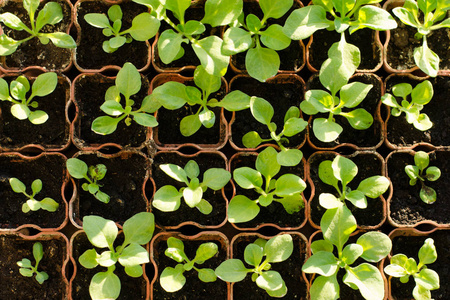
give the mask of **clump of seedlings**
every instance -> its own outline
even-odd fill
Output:
[[[17,262],[17,264],[20,268],[19,271],[21,275],[27,277],[31,277],[35,274],[35,278],[38,283],[42,285],[49,277],[47,273],[43,271],[38,271],[38,267],[39,263],[42,259],[44,254],[42,245],[39,241],[33,244],[33,254],[36,264],[33,266],[30,260],[26,258],[24,258],[20,261]]]
[[[22,212],[27,213],[30,211],[36,211],[42,209],[50,212],[54,212],[58,209],[59,205],[56,201],[49,197],[46,197],[42,200],[36,200],[35,197],[42,189],[42,181],[39,179],[34,180],[31,185],[32,193],[28,194],[26,191],[26,185],[17,178],[10,178],[9,182],[12,189],[15,193],[20,193],[29,198],[22,206]]]

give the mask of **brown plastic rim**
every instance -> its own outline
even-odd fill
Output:
[[[299,76],[295,74],[279,74],[269,79],[265,83],[274,84],[279,84],[296,82],[300,82],[303,86],[303,90],[298,92],[304,95],[305,91],[305,83],[303,79]],[[265,147],[270,146],[279,147],[275,144],[271,143],[263,143],[255,148],[243,148],[239,147],[234,143],[233,138],[232,131],[232,127],[236,117],[235,116],[236,112],[233,111],[231,120],[228,125],[229,140],[232,147],[234,149],[237,151],[255,151]],[[235,76],[230,80],[230,86],[229,91],[232,92],[233,83],[240,78],[253,78],[249,76],[243,74],[239,74]],[[307,139],[306,138],[297,146],[293,148],[300,149],[305,144]],[[308,130],[309,125],[305,130],[305,137],[308,136],[309,128]],[[301,111],[300,112],[300,117],[304,118]],[[255,118],[255,122],[259,122],[256,120]],[[248,96],[253,96],[252,94]]]
[[[220,138],[218,144],[196,144],[192,143],[174,144],[164,144],[159,141],[159,128],[157,127],[153,128],[152,133],[151,139],[153,139],[158,150],[179,150],[183,147],[193,147],[199,150],[206,149],[211,149],[216,150],[220,149],[226,145],[228,137],[228,123],[224,115],[224,110],[222,107],[219,120],[220,132]],[[150,84],[150,90],[152,91],[156,88],[168,82],[173,81],[185,84],[187,82],[193,82],[193,77],[186,77],[179,74],[171,73],[158,74],[158,75],[154,77]],[[221,78],[222,86],[225,90],[227,94],[229,90],[227,81],[223,77]],[[158,112],[156,112],[155,116],[158,120]]]
[[[301,194],[304,205],[304,220],[299,226],[295,227],[283,227],[273,223],[262,223],[255,227],[243,227],[239,226],[239,223],[230,223],[234,228],[240,231],[254,231],[258,230],[262,228],[269,227],[275,228],[281,231],[294,230],[298,230],[304,227],[307,222],[307,210],[308,204],[303,192]],[[258,156],[259,153],[255,152],[237,152],[230,158],[229,162],[228,171],[232,172],[231,168],[233,160],[239,159],[240,156]],[[306,160],[303,156],[302,161],[304,168],[304,174],[303,179],[305,183],[310,182],[307,175],[306,166]],[[233,176],[231,179],[231,183],[233,190],[233,194],[230,200],[236,196],[236,185],[234,181]],[[228,219],[228,209],[229,201],[227,207],[227,221]]]
[[[314,115],[309,117],[308,122],[309,133],[307,136],[307,141],[310,146],[316,151],[323,150],[335,150],[344,147],[348,147],[354,150],[374,150],[378,148],[383,144],[386,137],[386,127],[381,117],[381,101],[379,101],[376,108],[375,115],[373,116],[374,120],[374,123],[377,122],[381,125],[381,136],[379,142],[375,146],[369,147],[359,147],[355,144],[351,143],[341,143],[338,145],[331,147],[320,147],[316,145],[311,140],[310,136],[314,134],[312,130],[312,124],[314,119]],[[379,83],[381,91],[381,95],[384,95],[385,91],[383,82],[379,76],[375,74],[369,73],[356,73],[350,78],[352,79],[361,76],[373,76]],[[317,77],[319,74],[315,74],[308,80],[310,81],[313,77]]]
[[[83,223],[80,217],[79,208],[79,185],[75,183],[73,179],[72,179],[74,186],[74,195],[69,203],[69,218],[71,223],[78,229],[82,229]],[[101,158],[110,159],[114,158],[121,157],[127,158],[133,155],[138,155],[142,157],[147,161],[150,161],[141,151],[135,150],[129,149],[131,150],[123,150],[114,154],[104,154],[98,151],[80,151],[74,154],[73,157],[76,158],[79,156],[84,154],[89,155],[96,155]],[[141,189],[143,197],[146,203],[146,207],[149,208],[149,202],[145,191],[147,183],[149,179],[149,172],[147,169]],[[122,225],[116,222],[116,224],[121,230]]]
[[[122,66],[114,65],[107,65],[102,67],[98,69],[86,69],[80,66],[77,61],[77,48],[72,53],[72,59],[75,66],[80,72],[85,73],[97,73],[114,70],[119,71]],[[78,22],[78,14],[79,6],[84,2],[92,2],[96,0],[78,0],[74,6],[73,13],[73,17],[74,25],[77,31],[77,40],[76,42],[79,46],[81,39],[82,33],[80,24]],[[152,60],[152,48],[148,40],[145,42],[148,49],[148,57],[147,62],[144,67],[137,70],[140,72],[146,71],[150,65]],[[101,0],[99,1],[110,5],[119,4],[119,5],[125,2],[129,2],[131,0]]]
[[[156,283],[157,279],[159,275],[160,271],[157,264],[154,259],[155,255],[155,249],[157,243],[167,241],[169,237],[175,237],[184,241],[188,241],[192,240],[209,242],[207,241],[216,241],[221,245],[221,249],[225,249],[227,259],[230,258],[230,250],[229,241],[227,237],[222,233],[217,231],[207,231],[201,232],[195,235],[191,236],[184,235],[178,232],[172,232],[161,232],[155,235],[152,239],[150,243],[150,262],[153,266],[155,271],[154,276],[151,282],[150,287],[150,299],[154,299],[153,294],[153,288]],[[227,283],[227,287],[228,297],[227,299],[231,300],[230,283]]]
[[[18,68],[11,68],[7,66],[5,60],[6,60],[4,56],[0,56],[0,72],[8,73],[13,72],[19,72],[24,73],[30,70],[37,69],[35,70],[40,70],[40,72],[56,71],[57,72],[66,72],[72,67],[73,63],[72,54],[73,56],[74,49],[70,49],[71,53],[70,59],[69,63],[66,68],[62,69],[47,69],[43,67],[39,66],[29,66],[22,69]],[[70,22],[66,31],[67,34],[70,34],[71,29],[74,23],[73,14],[74,7],[70,0],[60,0],[66,2],[66,4],[70,6],[71,10],[71,12],[69,16],[70,18]],[[7,1],[22,2],[22,0],[21,0],[9,0]],[[3,31],[0,25],[0,34],[3,34]],[[44,0],[40,0],[41,2]]]
[[[65,206],[64,211],[65,216],[64,220],[61,225],[56,228],[43,228],[35,224],[25,224],[21,225],[16,228],[0,229],[0,233],[5,231],[6,232],[17,232],[28,228],[32,228],[41,231],[45,233],[50,232],[62,230],[68,222],[69,205],[65,195],[65,191],[68,187],[69,183],[69,177],[67,172],[65,171],[63,175],[63,182],[61,188],[61,198],[62,202]],[[14,158],[17,160],[33,161],[43,156],[49,156],[51,155],[60,157],[66,161],[67,160],[66,156],[60,153],[46,153],[44,152],[32,157],[16,152],[12,152],[6,153],[0,153],[0,156],[4,156]],[[73,193],[70,199],[74,198],[75,194]]]
[[[71,139],[73,143],[79,150],[88,151],[97,151],[106,148],[112,147],[121,150],[125,148],[130,149],[134,149],[138,150],[144,148],[149,141],[151,137],[151,128],[147,128],[146,137],[146,141],[137,147],[132,147],[120,145],[116,143],[94,143],[90,144],[83,141],[79,136],[78,124],[80,115],[79,103],[78,105],[79,100],[75,98],[75,87],[78,80],[85,77],[99,75],[92,73],[81,73],[73,80],[71,90],[71,101],[75,107],[75,117],[71,124]],[[115,80],[116,76],[113,77],[100,74],[103,80],[109,79],[110,80]]]

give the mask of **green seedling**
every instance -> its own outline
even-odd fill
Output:
[[[260,213],[260,206],[267,207],[274,201],[278,202],[282,204],[287,213],[291,214],[299,211],[304,205],[301,193],[306,188],[306,184],[299,176],[292,174],[284,174],[275,179],[273,178],[280,172],[281,166],[277,161],[277,152],[273,147],[268,147],[259,154],[256,160],[256,170],[248,167],[237,168],[233,173],[233,179],[238,185],[244,189],[252,189],[260,195],[257,199],[252,200],[243,195],[237,195],[232,198],[229,204],[228,211],[228,221],[232,223],[240,223],[249,221],[253,219]]]
[[[31,110],[31,108],[37,108],[39,104],[35,99],[35,97],[43,97],[48,95],[55,90],[58,82],[57,74],[52,72],[47,73],[43,73],[36,78],[31,87],[31,93],[27,98],[27,94],[30,90],[30,84],[27,78],[23,75],[18,77],[9,84],[2,78],[0,78],[0,100],[12,102],[12,105],[10,111],[14,117],[20,120],[28,119],[32,123],[36,125],[44,123],[48,120],[48,114],[41,110]]]
[[[356,220],[349,210],[346,206],[340,206],[326,211],[321,220],[320,226],[323,234],[324,239],[315,241],[311,245],[312,255],[301,268],[306,273],[313,273],[317,274],[311,286],[310,290],[311,300],[326,299],[338,299],[340,296],[340,289],[337,277],[338,272],[341,268],[346,270],[343,278],[343,282],[354,290],[358,289],[364,299],[371,300],[383,300],[385,295],[383,278],[378,268],[371,264],[364,262],[354,267],[351,265],[359,258],[372,263],[376,263],[388,255],[392,247],[392,243],[388,236],[380,232],[373,231],[365,233],[358,238],[356,243],[346,244],[350,235],[357,227]]]
[[[213,207],[207,200],[203,199],[203,195],[209,188],[216,191],[222,189],[229,181],[231,177],[230,173],[224,169],[216,168],[210,168],[203,173],[203,182],[199,181],[200,170],[198,165],[195,161],[191,160],[186,163],[184,168],[174,164],[164,164],[160,165],[160,169],[169,176],[177,181],[185,184],[186,186],[179,189],[171,185],[166,185],[158,189],[155,194],[153,200],[152,205],[159,210],[166,212],[176,211],[180,206],[181,202],[180,199],[183,198],[187,205],[192,208],[197,208],[202,214],[211,214]]]
[[[327,209],[330,209],[345,205],[345,200],[349,201],[355,206],[362,209],[367,208],[367,197],[372,198],[376,198],[386,192],[390,185],[389,180],[383,176],[372,176],[361,181],[357,188],[352,190],[348,185],[358,173],[358,166],[349,159],[339,155],[335,157],[333,161],[327,160],[320,163],[319,168],[319,178],[326,184],[333,186],[336,190],[338,194],[338,197],[329,193],[321,193],[319,196],[319,202],[321,206]]]
[[[39,262],[42,260],[44,252],[43,251],[43,247],[41,243],[37,242],[33,244],[33,255],[36,262],[35,266],[33,266],[30,260],[26,258],[21,259],[23,260],[17,262],[17,264],[20,268],[19,271],[21,275],[27,277],[31,277],[35,274],[35,278],[38,283],[42,285],[44,281],[48,279],[49,277],[47,273],[43,271],[39,272],[38,269]]]
[[[67,170],[71,176],[77,179],[84,179],[88,181],[88,183],[82,183],[82,189],[90,193],[98,200],[104,203],[109,203],[110,199],[109,195],[99,190],[103,186],[97,182],[105,177],[107,170],[106,166],[102,164],[92,165],[88,167],[85,162],[77,158],[69,158],[66,163]]]
[[[422,40],[422,46],[414,48],[414,61],[419,68],[428,75],[432,77],[436,77],[439,70],[439,64],[440,60],[439,56],[428,47],[427,38],[432,32],[434,30],[450,27],[450,18],[446,18],[448,9],[450,11],[450,3],[446,0],[418,0],[417,2],[413,0],[406,0],[403,7],[397,7],[393,9],[393,14],[400,19],[401,22],[418,30],[414,37],[418,40]]]
[[[201,244],[197,250],[195,256],[191,261],[184,252],[184,245],[182,241],[174,237],[170,237],[167,241],[168,248],[165,251],[165,255],[179,263],[174,267],[166,267],[162,272],[160,276],[160,283],[163,289],[168,292],[175,292],[181,290],[186,283],[186,278],[183,274],[184,272],[194,270],[198,272],[198,278],[203,282],[212,282],[216,281],[217,277],[213,270],[209,268],[200,268],[195,266],[195,264],[201,265],[207,260],[215,256],[218,251],[218,247],[215,243],[211,242]]]
[[[403,254],[395,254],[390,260],[390,264],[384,268],[384,272],[390,276],[400,278],[401,283],[407,283],[412,275],[416,284],[412,292],[414,299],[419,300],[432,299],[430,290],[435,290],[440,288],[440,282],[438,273],[428,268],[426,264],[431,264],[435,262],[437,258],[437,252],[432,238],[427,238],[418,253],[419,261],[419,265],[414,258],[409,258]]]
[[[415,165],[408,165],[404,168],[406,173],[410,179],[409,183],[412,187],[419,181],[421,184],[420,197],[422,201],[428,204],[431,204],[435,202],[437,197],[436,191],[432,188],[425,185],[425,180],[431,181],[435,181],[439,179],[441,175],[441,172],[439,168],[434,166],[429,166],[429,155],[425,152],[419,151],[415,153],[414,158]]]
[[[413,125],[417,130],[425,131],[431,128],[433,124],[425,113],[420,113],[424,106],[430,102],[434,94],[433,87],[430,81],[426,80],[416,85],[413,90],[411,85],[407,83],[396,84],[392,89],[392,95],[386,92],[381,99],[384,104],[391,107],[391,116],[398,117],[403,112],[405,113],[407,122]],[[395,97],[399,97],[401,100],[401,106],[397,101]],[[412,99],[408,102],[408,95]]]
[[[215,270],[216,275],[222,280],[228,282],[238,282],[244,280],[248,273],[252,273],[252,281],[256,283],[260,288],[265,290],[270,296],[280,298],[285,296],[288,290],[284,281],[279,272],[271,269],[271,264],[285,261],[290,257],[293,251],[293,241],[291,235],[287,234],[283,234],[272,238],[268,241],[260,238],[253,243],[247,245],[244,251],[244,259],[247,264],[253,266],[247,269],[243,261],[239,259],[229,259],[221,263]]]
[[[87,23],[97,28],[101,28],[104,36],[111,37],[109,40],[103,42],[103,50],[108,53],[114,52],[126,43],[130,43],[134,40],[143,42],[150,39],[155,36],[158,31],[160,23],[156,18],[148,13],[142,13],[133,18],[131,28],[121,31],[122,27],[122,20],[123,14],[119,5],[113,5],[108,10],[107,15],[98,13],[90,13],[85,15],[84,18]]]
[[[12,189],[15,193],[20,193],[29,198],[22,206],[22,212],[27,213],[31,210],[32,211],[36,211],[42,209],[50,212],[54,212],[58,209],[59,205],[56,201],[51,198],[47,197],[40,201],[35,199],[36,194],[38,194],[42,189],[42,181],[39,179],[34,180],[31,185],[32,193],[30,194],[27,193],[25,184],[20,181],[19,179],[15,178],[10,178],[9,182]]]
[[[30,28],[22,22],[18,16],[8,12],[0,14],[0,22],[13,30],[22,31],[24,30],[31,35],[21,40],[16,40],[3,33],[0,37],[0,56],[6,56],[15,52],[20,45],[35,37],[39,38],[40,42],[45,45],[50,41],[56,46],[62,48],[76,48],[76,43],[70,35],[62,32],[45,33],[41,31],[45,25],[54,25],[60,22],[63,18],[62,8],[57,2],[50,2],[46,3],[35,19],[36,11],[40,4],[40,0],[24,0],[23,5],[28,15],[32,27]]]
[[[115,81],[116,85],[110,87],[105,94],[105,102],[101,105],[100,109],[110,116],[101,116],[96,118],[91,125],[91,129],[96,133],[102,135],[107,135],[113,133],[116,129],[119,122],[124,119],[127,126],[131,125],[132,119],[140,125],[147,127],[154,127],[158,125],[155,117],[150,114],[155,112],[157,108],[152,107],[152,101],[150,101],[150,96],[147,96],[142,100],[142,104],[140,108],[134,111],[132,110],[135,101],[130,98],[141,90],[141,76],[136,68],[133,64],[126,62],[118,73]],[[122,99],[122,94],[125,99],[125,107],[123,107],[121,103]]]
[[[131,277],[140,277],[143,273],[143,269],[142,264],[149,263],[149,255],[146,249],[140,245],[145,245],[151,240],[154,230],[154,215],[148,212],[141,212],[128,219],[123,225],[123,230],[124,240],[122,244],[115,247],[114,246],[118,233],[117,225],[112,221],[98,216],[85,216],[83,219],[83,228],[88,238],[92,245],[98,248],[109,248],[100,254],[93,248],[86,251],[79,257],[79,263],[84,267],[88,269],[96,268],[99,265],[108,269],[104,272],[98,272],[92,277],[89,288],[90,295],[93,300],[108,299],[118,299],[121,289],[121,283],[119,278],[114,272],[118,261],[124,268],[126,274]]]
[[[262,82],[266,81],[267,79],[276,75],[280,66],[280,58],[277,51],[285,49],[290,45],[291,39],[283,33],[283,29],[281,25],[275,24],[268,26],[267,21],[269,18],[278,19],[284,16],[293,5],[293,0],[262,0],[258,2],[263,13],[263,18],[259,19],[256,15],[252,14],[245,16],[242,14],[224,33],[223,38],[222,53],[229,55],[233,55],[246,51],[245,58],[245,64],[248,74],[252,77]]]

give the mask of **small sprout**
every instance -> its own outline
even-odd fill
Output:
[[[396,84],[392,89],[393,95],[387,93],[380,98],[385,105],[392,107],[391,114],[396,117],[400,116],[403,111],[406,115],[406,119],[409,124],[413,124],[416,129],[423,131],[430,129],[433,125],[428,116],[424,113],[420,113],[424,106],[430,102],[434,94],[433,87],[430,81],[426,80],[416,85],[413,90],[411,85],[407,83]],[[397,101],[395,97],[401,98],[401,106]],[[410,103],[407,99],[410,94],[411,99]]]
[[[435,290],[440,288],[440,282],[438,273],[430,269],[425,265],[434,263],[437,258],[437,254],[433,238],[427,238],[418,253],[419,259],[419,265],[414,258],[409,258],[403,254],[397,254],[391,257],[390,264],[384,268],[384,272],[390,276],[400,278],[401,283],[407,283],[412,275],[416,284],[412,292],[413,298],[417,300],[432,299],[430,290]]]
[[[28,277],[32,277],[34,273],[36,273],[35,278],[38,283],[42,285],[44,281],[48,279],[49,277],[47,273],[42,271],[40,272],[38,271],[38,267],[39,263],[43,257],[43,247],[41,243],[40,242],[36,242],[33,246],[33,255],[36,262],[35,266],[33,266],[30,260],[26,258],[24,258],[20,261],[17,262],[17,264],[20,268],[19,271],[22,276]]]
[[[433,204],[436,200],[437,196],[436,191],[432,188],[425,185],[426,180],[430,181],[434,181],[438,180],[441,175],[441,171],[438,167],[432,166],[428,167],[429,163],[429,155],[425,152],[419,151],[415,153],[414,158],[415,165],[408,165],[404,168],[406,173],[410,179],[409,185],[414,186],[419,180],[421,184],[420,197],[422,201],[428,204]]]
[[[216,281],[217,277],[213,270],[209,268],[199,268],[194,265],[197,264],[202,264],[207,260],[215,256],[218,251],[218,247],[215,243],[211,242],[201,244],[197,250],[195,256],[191,261],[184,252],[184,245],[182,241],[174,237],[170,237],[167,241],[168,248],[164,251],[166,256],[178,262],[175,268],[167,267],[163,270],[160,276],[160,283],[163,289],[168,292],[175,292],[181,290],[187,281],[183,274],[185,271],[189,271],[193,269],[198,272],[198,278],[202,281],[207,283]]]
[[[123,14],[119,5],[113,5],[108,10],[107,15],[98,13],[90,13],[85,15],[84,18],[87,23],[97,28],[101,28],[104,36],[111,37],[109,40],[103,42],[103,50],[108,53],[111,53],[115,51],[126,43],[130,43],[134,40],[143,42],[150,39],[155,36],[159,28],[160,24],[158,19],[148,13],[142,13],[133,18],[131,27],[129,29],[121,31]]]
[[[195,161],[191,160],[186,163],[184,169],[174,164],[164,164],[160,165],[160,169],[169,176],[177,181],[185,184],[186,186],[179,189],[171,185],[165,185],[157,190],[152,201],[152,205],[159,210],[166,212],[170,212],[175,211],[179,208],[181,203],[180,199],[183,197],[187,205],[192,208],[196,208],[202,213],[206,215],[211,214],[213,207],[207,200],[203,199],[203,195],[209,188],[216,191],[222,189],[229,181],[231,177],[230,173],[224,169],[216,168],[211,168],[205,171],[203,175],[203,182],[199,181],[200,170],[198,165]]]
[[[285,296],[288,290],[284,281],[279,272],[271,270],[271,264],[286,261],[291,255],[294,249],[292,236],[288,234],[283,234],[272,238],[267,241],[260,238],[253,243],[247,245],[244,251],[244,258],[245,262],[254,268],[246,268],[241,259],[229,259],[223,262],[216,268],[215,273],[221,280],[228,282],[238,282],[244,280],[248,273],[252,273],[252,281],[256,283],[261,289],[263,289],[272,297],[280,298]]]
[[[260,211],[259,205],[267,207],[274,201],[278,202],[282,204],[287,213],[292,214],[299,211],[304,207],[303,199],[301,193],[306,188],[306,184],[299,176],[292,174],[284,174],[275,179],[273,178],[280,172],[281,166],[277,161],[277,152],[273,147],[268,147],[259,154],[256,160],[256,170],[248,167],[237,168],[233,173],[234,180],[238,185],[244,189],[252,189],[260,195],[257,199],[252,200],[243,195],[237,195],[231,199],[228,209],[228,221],[234,223],[248,222],[256,217]]]
[[[50,212],[54,212],[58,209],[59,205],[56,201],[51,198],[47,197],[40,201],[34,199],[35,195],[39,193],[42,189],[42,181],[39,179],[34,180],[31,185],[32,193],[31,195],[26,192],[26,188],[25,184],[20,181],[19,179],[15,178],[10,178],[9,182],[12,189],[15,193],[21,193],[29,198],[22,206],[22,212],[27,213],[31,210],[32,211],[36,211],[40,209],[46,210]]]
[[[21,40],[15,40],[3,33],[0,37],[0,56],[6,56],[15,52],[20,45],[35,37],[39,38],[40,42],[45,45],[51,41],[56,47],[65,48],[76,48],[76,43],[70,35],[62,32],[45,33],[40,32],[46,24],[53,25],[58,23],[63,19],[63,15],[61,5],[55,2],[48,2],[39,12],[37,18],[35,18],[36,11],[40,4],[40,0],[30,0],[26,1],[23,1],[23,6],[27,13],[31,24],[31,28],[27,27],[16,15],[8,12],[0,14],[0,22],[14,30],[20,31],[24,30],[31,35]]]
[[[44,123],[48,120],[48,114],[41,110],[31,110],[30,108],[38,108],[38,102],[33,100],[35,96],[42,97],[49,95],[56,89],[58,81],[57,74],[52,72],[44,73],[38,76],[31,86],[31,95],[25,96],[30,89],[30,84],[27,78],[23,75],[18,77],[10,83],[9,88],[7,82],[2,78],[0,78],[0,100],[13,102],[10,110],[12,115],[19,120],[23,120],[27,119],[32,123],[36,125]]]

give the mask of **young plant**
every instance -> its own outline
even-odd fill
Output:
[[[255,218],[259,213],[260,209],[259,205],[266,207],[274,201],[278,202],[282,204],[287,213],[291,214],[299,211],[304,205],[301,193],[306,188],[306,184],[299,176],[292,174],[284,174],[275,180],[274,177],[279,173],[281,166],[277,161],[277,151],[271,147],[266,147],[258,156],[256,160],[256,170],[248,167],[237,168],[233,173],[233,179],[239,186],[245,189],[253,189],[260,195],[257,199],[252,200],[243,195],[237,195],[232,198],[229,204],[228,211],[228,221],[234,223],[240,223],[249,221]]]
[[[437,254],[433,238],[427,238],[418,253],[419,261],[419,265],[414,258],[409,258],[403,254],[395,254],[390,260],[390,264],[384,268],[384,272],[390,276],[400,278],[401,283],[407,283],[412,275],[416,284],[412,292],[413,298],[417,300],[432,299],[430,290],[435,290],[440,288],[439,276],[437,272],[428,268],[426,265],[434,263],[437,258]]]
[[[420,197],[422,201],[428,204],[431,204],[435,202],[437,197],[436,191],[432,188],[425,185],[426,180],[430,181],[434,181],[438,180],[441,175],[441,171],[438,167],[432,166],[428,167],[429,165],[429,155],[425,152],[419,151],[415,153],[414,158],[415,165],[408,165],[404,168],[406,173],[410,179],[409,185],[414,186],[418,180],[421,184]]]
[[[193,160],[186,162],[184,169],[174,164],[164,164],[160,165],[160,169],[169,176],[177,181],[185,184],[186,186],[179,189],[171,185],[166,185],[158,189],[155,194],[153,200],[152,205],[159,210],[166,212],[176,211],[180,206],[181,202],[180,199],[183,198],[188,206],[192,208],[196,208],[202,213],[207,215],[212,212],[212,205],[206,200],[202,198],[208,188],[212,189],[216,191],[224,187],[229,181],[231,177],[230,173],[224,169],[216,168],[210,168],[203,173],[203,182],[199,181],[200,170],[198,164]]]
[[[403,111],[406,115],[406,119],[409,124],[413,124],[416,129],[423,131],[430,129],[433,125],[428,116],[424,113],[420,113],[424,106],[430,102],[434,94],[433,87],[430,81],[426,80],[416,85],[413,90],[411,85],[407,83],[396,84],[392,89],[393,95],[386,93],[381,97],[382,103],[393,108],[391,110],[391,115],[396,117],[400,116]],[[401,106],[397,101],[395,97],[401,97]],[[408,96],[412,99],[408,102]]]
[[[44,123],[48,120],[48,114],[41,110],[31,110],[30,108],[38,108],[38,102],[34,100],[36,96],[41,97],[47,96],[55,90],[58,82],[57,73],[49,72],[37,76],[31,87],[31,93],[27,98],[27,94],[30,90],[30,84],[27,78],[23,75],[18,77],[9,84],[2,78],[0,78],[0,100],[6,101],[10,101],[12,105],[10,110],[12,115],[19,120],[23,120],[27,119],[32,123],[36,125]]]
[[[448,9],[450,11],[450,5],[448,1],[444,0],[418,0],[417,2],[413,0],[406,0],[403,7],[397,7],[393,9],[393,14],[400,19],[401,22],[418,30],[414,37],[418,40],[422,39],[422,46],[418,47],[414,49],[414,61],[419,68],[428,75],[432,77],[436,77],[439,70],[439,63],[440,59],[438,55],[429,48],[427,42],[427,36],[434,30],[450,27],[450,18],[446,18]]]
[[[23,0],[23,6],[27,13],[31,24],[31,29],[17,16],[8,12],[0,14],[0,22],[14,30],[20,31],[24,30],[31,35],[21,40],[16,40],[3,33],[0,37],[0,56],[6,56],[15,52],[20,45],[35,37],[39,38],[40,42],[45,45],[50,41],[56,46],[62,48],[76,48],[76,43],[70,35],[62,32],[45,33],[41,31],[46,24],[54,25],[60,22],[63,18],[62,8],[57,2],[48,2],[39,12],[36,19],[35,16],[36,11],[40,4],[40,0]]]
[[[118,262],[124,267],[125,273],[131,277],[140,277],[143,273],[143,268],[141,265],[149,262],[149,255],[146,249],[140,245],[146,245],[152,238],[154,230],[154,215],[148,212],[141,212],[128,219],[123,225],[123,229],[124,241],[120,246],[113,247],[118,234],[118,228],[114,222],[98,216],[85,216],[83,219],[83,228],[89,240],[93,246],[100,248],[109,248],[100,254],[94,248],[86,251],[79,257],[79,263],[84,267],[88,269],[93,269],[99,265],[108,269],[104,272],[98,272],[92,278],[90,283],[89,292],[92,299],[116,299],[120,296],[121,284],[119,277],[114,274],[115,264]]]
[[[116,85],[110,87],[105,94],[105,102],[101,105],[100,109],[110,116],[101,116],[96,118],[91,125],[91,130],[98,134],[105,135],[113,133],[116,129],[119,122],[124,119],[127,126],[130,126],[132,119],[140,125],[148,127],[154,127],[158,125],[156,119],[152,114],[157,110],[152,107],[152,103],[150,100],[150,96],[146,96],[143,100],[140,109],[132,111],[135,101],[130,98],[141,90],[141,76],[134,65],[127,62],[124,65],[118,73],[115,81]],[[125,107],[121,105],[122,95],[125,99]]]
[[[33,244],[33,255],[36,262],[34,267],[30,260],[26,258],[24,258],[20,261],[17,262],[17,264],[20,268],[19,271],[21,275],[27,277],[31,277],[35,274],[35,278],[38,283],[42,285],[44,281],[48,279],[49,277],[47,273],[43,271],[39,272],[38,269],[39,262],[42,260],[44,252],[43,251],[43,247],[41,243],[37,242]]]
[[[358,166],[349,159],[342,156],[338,155],[332,161],[328,160],[321,162],[319,166],[319,177],[324,183],[332,186],[336,189],[338,196],[328,193],[321,193],[319,196],[319,202],[321,206],[327,209],[330,209],[345,205],[345,200],[349,201],[356,207],[363,209],[367,208],[367,197],[372,198],[376,198],[386,192],[390,185],[389,180],[383,176],[373,176],[363,180],[354,191],[348,185],[358,173]]]
[[[111,53],[115,51],[126,43],[130,43],[134,40],[143,42],[150,39],[155,36],[158,31],[160,23],[156,18],[148,13],[142,13],[133,18],[131,27],[125,30],[121,31],[122,27],[122,20],[123,14],[119,5],[113,5],[108,10],[107,15],[98,13],[90,13],[85,15],[84,18],[87,23],[97,28],[102,28],[104,36],[111,37],[109,40],[103,42],[103,50],[108,53]]]
[[[27,213],[31,210],[32,211],[36,211],[42,209],[50,212],[54,212],[58,209],[59,205],[56,201],[49,197],[45,197],[44,199],[39,201],[34,198],[36,194],[38,194],[42,189],[42,181],[39,179],[34,180],[31,185],[32,193],[31,195],[26,192],[26,188],[25,184],[20,181],[19,179],[15,178],[10,178],[9,182],[12,189],[15,193],[20,193],[29,198],[22,206],[22,212]]]
[[[98,200],[104,203],[109,203],[110,199],[109,195],[99,190],[103,186],[97,182],[105,177],[107,170],[106,166],[102,164],[92,165],[88,167],[85,162],[77,158],[69,158],[66,163],[66,167],[68,171],[71,176],[77,179],[86,179],[89,183],[83,183],[81,188],[85,191],[88,191]]]
[[[275,24],[267,26],[267,20],[270,18],[278,19],[284,16],[293,5],[293,0],[262,0],[258,2],[263,13],[263,18],[260,20],[256,15],[252,14],[247,15],[244,20],[243,14],[225,31],[223,38],[222,53],[228,55],[233,55],[247,51],[245,58],[245,64],[248,74],[252,77],[262,82],[266,81],[267,79],[276,75],[280,66],[280,57],[276,51],[286,49],[291,44],[291,39],[283,33],[283,29],[281,25]]]
[[[216,281],[217,277],[213,270],[209,268],[199,268],[194,265],[197,264],[202,264],[207,260],[215,256],[218,251],[218,247],[215,243],[211,242],[201,244],[197,250],[195,256],[191,261],[184,252],[184,245],[182,241],[174,237],[170,237],[167,241],[168,248],[164,251],[166,256],[178,262],[175,268],[167,267],[163,270],[160,276],[160,283],[163,289],[168,292],[175,292],[182,289],[186,282],[186,277],[182,274],[186,271],[189,271],[193,269],[198,272],[198,278],[202,281],[207,283]]]
[[[312,255],[301,268],[306,273],[315,273],[319,276],[315,277],[310,289],[311,300],[322,299],[338,299],[340,296],[340,288],[337,279],[338,270],[345,269],[345,274],[343,278],[343,282],[353,289],[358,289],[365,300],[380,300],[384,299],[384,282],[381,274],[377,267],[371,264],[364,262],[354,267],[351,265],[359,258],[372,263],[376,263],[388,255],[392,247],[392,243],[388,236],[380,232],[373,231],[365,233],[359,237],[355,243],[345,245],[348,240],[350,235],[357,227],[356,220],[349,210],[346,206],[341,206],[327,210],[323,216],[320,225],[324,239],[315,241],[311,245]],[[333,251],[335,246],[338,251]]]
[[[267,241],[260,238],[253,243],[247,245],[244,251],[244,259],[247,264],[254,267],[248,269],[240,259],[229,259],[223,262],[216,268],[215,273],[221,280],[228,282],[238,282],[244,280],[248,273],[252,273],[252,281],[256,283],[260,288],[265,290],[270,296],[279,298],[284,297],[287,293],[287,288],[285,283],[279,272],[271,269],[271,264],[287,260],[291,255],[293,251],[293,241],[291,235],[287,234],[283,234],[274,237]]]

